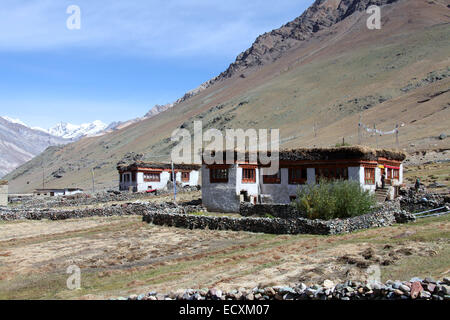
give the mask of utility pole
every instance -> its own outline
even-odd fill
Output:
[[[376,139],[376,146],[378,149],[378,134],[376,130],[376,125],[374,122],[374,131]]]
[[[398,150],[399,148],[399,126],[397,122],[395,131],[396,141],[396,146]]]
[[[92,191],[94,195],[95,193],[95,183],[94,172],[94,168],[92,168]]]
[[[359,116],[358,131],[358,145],[362,145],[361,127],[362,125],[362,116],[360,112]]]
[[[172,159],[171,163],[172,175],[173,184],[174,188],[174,203],[176,203],[176,178],[174,170],[174,164]]]

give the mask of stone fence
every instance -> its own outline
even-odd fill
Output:
[[[130,192],[125,192],[113,191],[101,192],[94,194],[89,194],[83,193],[71,195],[42,198],[30,196],[25,198],[17,197],[10,197],[10,203],[13,203],[22,208],[56,208],[87,205],[105,204],[111,202],[120,202],[127,201],[144,200],[156,196],[168,195],[174,192],[170,189],[164,189],[158,190],[155,193],[151,194],[144,192],[138,192],[134,193]],[[200,186],[185,186],[176,190],[179,193],[191,192],[200,190]]]
[[[284,286],[262,287],[259,285],[252,289],[241,288],[237,290],[225,291],[216,288],[206,289],[195,289],[179,290],[166,294],[155,292],[149,292],[138,295],[130,295],[128,298],[122,297],[111,299],[114,300],[183,300],[187,301],[198,300],[216,300],[220,301],[227,300],[241,301],[268,300],[404,300],[419,300],[450,301],[450,279],[445,278],[441,281],[437,281],[431,278],[427,278],[423,279],[415,277],[407,281],[395,281],[389,280],[384,283],[376,281],[369,281],[363,282],[347,280],[346,282],[336,284],[332,281],[327,279],[321,284],[316,284],[308,286],[302,282],[293,286]]]
[[[241,202],[239,210],[240,215],[245,217],[254,216],[259,216],[263,217],[269,215],[273,217],[285,219],[292,218],[296,218],[302,216],[295,207],[290,204],[254,204],[246,202]]]
[[[143,215],[143,221],[157,225],[169,226],[190,229],[201,229],[220,230],[243,231],[260,233],[279,234],[308,234],[327,235],[347,233],[362,229],[387,226],[394,224],[392,223],[412,221],[404,218],[405,213],[382,212],[363,215],[347,219],[338,219],[326,221],[322,220],[312,220],[304,218],[293,218],[289,219],[273,218],[253,218],[246,217],[242,218],[195,215],[152,212],[148,212]]]
[[[45,219],[54,220],[60,220],[98,216],[117,216],[138,215],[143,216],[143,221],[157,225],[161,225],[192,229],[225,230],[275,234],[307,234],[328,235],[352,232],[356,230],[378,227],[389,226],[396,222],[401,223],[414,221],[415,217],[404,212],[392,211],[384,211],[368,214],[347,219],[336,219],[327,221],[321,220],[312,220],[300,217],[294,218],[233,217],[225,216],[214,216],[191,214],[204,211],[203,206],[192,204],[178,205],[168,202],[163,203],[131,203],[100,208],[73,209],[69,210],[45,209],[0,209],[0,220],[18,220],[22,219],[37,220]]]
[[[130,203],[99,208],[73,209],[69,210],[47,209],[0,209],[0,220],[6,220],[6,221],[27,219],[30,220],[39,220],[43,219],[56,220],[60,220],[98,216],[113,216],[142,215],[156,212],[161,213],[169,213],[167,212],[183,214],[205,210],[201,206],[195,205],[191,205],[179,206],[169,202],[168,202],[158,204],[154,203]]]

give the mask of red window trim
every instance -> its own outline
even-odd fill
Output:
[[[229,166],[212,166],[209,168],[210,172],[210,183],[228,183],[229,177]],[[214,175],[214,171],[217,170],[226,170],[226,177],[224,178],[216,178]]]
[[[369,167],[365,167],[364,170],[364,178],[365,184],[370,185],[374,185],[375,183],[375,168]],[[374,174],[368,174],[369,172]]]
[[[256,169],[254,168],[243,168],[242,171],[242,183],[256,183]],[[246,172],[250,173],[252,173],[247,175],[245,174]]]
[[[189,182],[190,180],[190,172],[186,171],[182,172],[181,173],[181,180],[184,182]]]
[[[162,172],[156,171],[152,172],[145,172],[143,173],[144,177],[144,182],[160,182],[161,180],[160,173]],[[153,175],[158,178],[146,178],[146,175]]]
[[[343,173],[346,173],[341,177],[345,180],[349,179],[348,178],[348,166],[319,166],[315,167],[315,176],[317,181],[322,177],[328,179],[336,179],[340,178],[337,173],[337,169],[339,169],[343,170]],[[321,169],[328,169],[329,171],[329,175],[327,176],[319,174]]]
[[[277,174],[273,175],[263,175],[263,183],[266,184],[281,184],[281,170],[279,170]]]
[[[288,182],[289,184],[294,185],[298,184],[302,185],[307,183],[307,168],[305,167],[292,167],[288,168],[288,173],[289,177]],[[294,177],[293,174],[293,170],[300,170],[300,178],[298,177]]]

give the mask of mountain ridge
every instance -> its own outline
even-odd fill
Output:
[[[48,174],[45,179],[46,185],[66,187],[74,186],[87,188],[90,182],[93,167],[98,189],[118,187],[116,164],[128,151],[143,154],[146,160],[168,161],[174,143],[170,138],[173,130],[181,127],[192,130],[192,121],[202,121],[204,129],[213,128],[220,130],[231,128],[280,128],[282,148],[298,147],[331,146],[343,140],[351,144],[358,144],[358,120],[360,115],[364,123],[383,131],[393,130],[397,123],[406,125],[400,129],[400,148],[410,151],[419,148],[449,148],[449,140],[438,140],[438,135],[448,130],[450,115],[448,86],[450,82],[449,74],[450,25],[447,20],[450,12],[443,1],[399,0],[382,6],[382,30],[368,31],[366,25],[367,13],[357,10],[343,18],[348,11],[342,9],[340,21],[316,32],[309,38],[282,52],[281,56],[272,62],[269,58],[265,64],[250,67],[242,78],[239,72],[184,96],[184,100],[160,113],[99,137],[90,137],[60,148],[51,148],[8,175],[11,190],[23,192],[38,186],[42,179],[42,172],[35,169],[43,165],[47,173],[63,168],[63,178],[55,180]],[[392,136],[376,137],[363,133],[363,144],[370,146],[397,147]],[[360,4],[363,9],[369,1],[315,1],[322,6],[325,2],[335,8]]]
[[[2,156],[0,160],[0,177],[5,175],[22,164],[30,160],[50,146],[68,143],[69,141],[52,135],[39,129],[34,129],[27,126],[21,121],[2,116],[0,119],[0,153]]]

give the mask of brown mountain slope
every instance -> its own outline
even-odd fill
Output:
[[[129,151],[144,153],[147,159],[162,161],[167,160],[172,146],[170,137],[173,130],[181,126],[191,129],[193,120],[202,120],[204,128],[281,128],[282,147],[307,146],[330,146],[344,140],[353,144],[358,143],[358,120],[361,113],[363,123],[385,131],[392,130],[396,123],[405,125],[400,128],[399,140],[401,148],[449,148],[449,140],[438,140],[437,135],[449,132],[450,70],[450,16],[449,1],[400,0],[382,7],[382,30],[370,30],[366,28],[367,13],[357,10],[346,16],[344,11],[337,23],[317,30],[307,40],[301,41],[285,51],[274,61],[265,61],[263,65],[243,66],[238,72],[217,81],[197,94],[152,118],[134,124],[121,130],[99,137],[88,138],[61,148],[51,148],[9,175],[11,192],[26,192],[42,185],[43,167],[46,186],[77,186],[89,189],[91,185],[91,169],[95,167],[97,188],[117,187],[116,163]],[[391,135],[376,138],[365,133],[363,144],[392,147],[396,139]],[[368,1],[327,0],[315,4],[339,6],[349,2],[367,5]],[[61,180],[54,178],[51,174],[61,167],[66,172]]]

